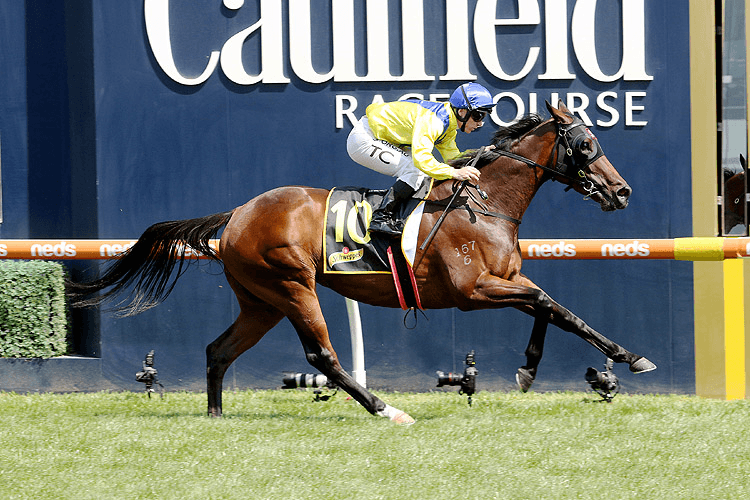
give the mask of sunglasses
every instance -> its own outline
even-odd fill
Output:
[[[472,110],[470,114],[470,116],[475,122],[479,122],[483,121],[483,120],[487,114],[487,112],[486,111],[476,110]]]

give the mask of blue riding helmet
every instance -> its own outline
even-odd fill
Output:
[[[492,97],[488,90],[478,83],[471,82],[463,84],[456,89],[451,96],[449,101],[452,107],[457,120],[460,124],[460,130],[464,131],[469,118],[473,116],[476,121],[481,122],[485,114],[491,112],[492,108],[497,104],[493,102]],[[457,109],[466,109],[467,111],[462,118],[458,113]]]
[[[456,89],[452,94],[449,101],[454,108],[461,109],[467,109],[470,111],[478,109],[489,112],[496,104],[493,100],[492,96],[488,90],[478,83],[471,82],[463,84]]]

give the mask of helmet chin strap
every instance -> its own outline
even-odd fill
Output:
[[[458,109],[464,109],[460,108],[455,109],[455,113],[458,121],[462,123],[460,128],[462,132],[465,132],[465,127],[467,123],[472,112],[473,108],[469,99],[464,89],[463,84],[458,88],[460,88],[463,95],[466,106],[466,111],[465,115],[463,119],[460,118],[458,111]]]
[[[453,108],[458,122],[462,125],[460,125],[460,130],[465,133],[465,127],[467,123],[471,113],[471,111],[467,109],[466,112],[465,117],[462,119],[459,114],[459,109],[464,109],[462,108]]]

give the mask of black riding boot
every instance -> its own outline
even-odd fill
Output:
[[[396,212],[402,202],[409,199],[415,192],[408,184],[402,181],[398,180],[386,193],[379,207],[373,212],[373,216],[369,228],[370,232],[382,233],[394,237],[398,237],[402,234],[404,226],[404,221],[397,216]]]

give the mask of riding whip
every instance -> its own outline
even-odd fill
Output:
[[[419,249],[423,251],[428,247],[440,226],[441,226],[448,212],[452,207],[453,203],[460,194],[469,183],[468,179],[461,182],[459,187],[453,195],[444,211],[441,215],[424,241],[420,246]],[[468,167],[474,167],[478,161],[479,157],[483,154],[486,146],[482,146],[474,158],[469,162]]]

